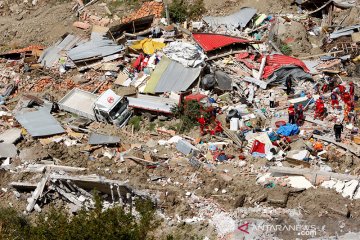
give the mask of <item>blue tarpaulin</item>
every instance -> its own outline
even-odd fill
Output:
[[[268,134],[270,141],[273,141],[271,142],[278,140],[279,139],[278,135],[274,132],[270,132],[272,133],[268,133]]]
[[[290,136],[298,134],[300,132],[299,128],[296,124],[292,124],[288,123],[287,124],[282,126],[277,130],[277,134],[285,136]]]

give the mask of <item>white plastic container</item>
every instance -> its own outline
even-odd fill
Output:
[[[239,118],[231,118],[230,123],[230,130],[235,131],[237,131],[239,128]]]
[[[246,126],[245,125],[245,124],[243,119],[239,119],[239,127],[240,129]]]

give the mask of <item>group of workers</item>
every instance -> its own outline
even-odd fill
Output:
[[[354,103],[355,99],[355,87],[354,82],[350,81],[348,90],[343,84],[337,84],[336,79],[327,76],[324,78],[325,82],[320,91],[320,89],[318,84],[315,85],[315,93],[320,94],[324,94],[331,90],[330,98],[331,100],[331,105],[333,109],[339,109],[339,100],[341,99],[344,103],[344,121],[349,122],[354,114],[350,114],[353,112],[355,105]],[[289,119],[289,123],[301,125],[304,121],[303,106],[300,104],[295,108],[294,104],[290,104],[288,111]],[[327,109],[326,109],[323,96],[320,96],[315,102],[315,108],[314,119],[318,119],[322,120],[326,115]],[[343,132],[343,128],[342,121],[338,119],[334,125],[334,129],[336,141],[341,141],[341,133]],[[291,92],[291,86],[292,84],[291,79],[286,79],[286,91],[288,96]],[[270,101],[271,104],[271,98]]]
[[[304,121],[304,111],[303,106],[302,104],[298,104],[296,108],[295,108],[294,104],[290,104],[289,108],[288,109],[289,122],[290,124],[294,124],[301,125]]]
[[[333,109],[338,108],[339,104],[339,99],[341,99],[344,103],[344,120],[349,123],[349,113],[354,110],[355,87],[353,82],[349,82],[349,90],[347,91],[345,86],[341,84],[340,83],[337,87],[333,88],[330,96],[331,100],[331,105]],[[318,118],[322,119],[325,115],[326,114],[326,110],[323,98],[321,95],[317,101],[316,100],[315,106],[315,110],[314,119]]]
[[[200,126],[200,132],[201,136],[202,136],[208,133],[211,135],[215,135],[215,134],[223,132],[222,124],[219,120],[215,119],[212,120],[214,120],[214,124],[213,125],[211,121],[210,124],[202,113],[199,119],[198,117],[198,122]]]

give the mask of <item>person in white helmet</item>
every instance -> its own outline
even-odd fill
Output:
[[[341,140],[341,134],[343,131],[343,126],[340,119],[337,119],[336,123],[334,125],[335,138],[337,142],[340,142]]]
[[[270,108],[274,108],[275,106],[275,93],[273,89],[272,88],[269,92],[269,96]]]

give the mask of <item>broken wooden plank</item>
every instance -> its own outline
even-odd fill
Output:
[[[218,119],[222,124],[222,128],[225,135],[241,148],[242,146],[242,142],[235,133],[228,129],[225,124],[226,124],[225,122],[218,118]]]
[[[143,165],[156,165],[159,163],[155,162],[147,161],[147,160],[140,158],[132,156],[124,156],[124,159],[129,159],[135,161],[137,163],[139,163]]]
[[[62,171],[68,172],[72,172],[85,171],[86,169],[87,168],[75,167],[60,165],[47,165],[47,170]]]
[[[191,36],[192,34],[190,30],[189,32],[189,30],[182,27],[181,26],[174,23],[171,25],[173,26],[179,30],[187,35]]]
[[[244,77],[243,79],[244,81],[252,83],[258,86],[263,89],[266,89],[267,87],[267,82],[262,81],[252,77]]]
[[[80,207],[82,206],[82,202],[80,202],[77,198],[72,195],[74,194],[68,193],[59,187],[55,186],[56,191],[61,195],[77,206]]]
[[[329,128],[329,126],[324,122],[320,120],[318,120],[308,116],[306,116],[305,119],[305,121],[313,123],[322,126],[320,127]]]
[[[36,189],[37,188],[37,184],[36,183],[22,182],[11,182],[9,185],[9,186],[22,191],[32,191]]]
[[[44,190],[46,183],[48,180],[48,175],[46,175],[46,176],[42,178],[40,182],[38,183],[36,188],[32,195],[33,196],[29,198],[28,201],[29,202],[26,208],[27,213],[28,212],[31,212],[33,209],[38,199],[42,194]]]
[[[87,169],[85,168],[75,167],[59,165],[47,164],[30,164],[22,171],[25,172],[35,172],[54,171],[58,171],[73,172],[84,171]]]
[[[308,168],[310,167],[310,163],[305,161],[296,159],[289,157],[285,157],[285,161],[292,165],[296,165],[297,166],[301,165],[307,168]]]
[[[304,60],[308,59],[313,58],[324,56],[330,55],[338,53],[343,53],[343,50],[339,51],[337,51],[326,53],[314,55],[303,57],[299,58],[300,60]]]
[[[349,151],[355,155],[359,157],[360,155],[360,150],[358,146],[352,146],[348,144],[345,144],[340,142],[336,142],[336,140],[331,138],[314,134],[313,133],[313,138],[314,138],[331,143],[344,149]]]

